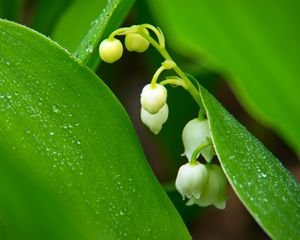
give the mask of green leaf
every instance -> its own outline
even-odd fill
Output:
[[[212,137],[217,154],[223,168],[233,188],[250,213],[266,232],[274,239],[298,239],[300,235],[300,189],[299,185],[294,178],[268,150],[254,137],[231,115],[224,109],[218,101],[203,88],[201,86],[201,93],[204,105],[207,111],[210,125],[212,133]]]
[[[166,192],[174,205],[184,221],[188,226],[190,224],[203,212],[204,208],[202,208],[196,205],[191,206],[187,206],[185,202],[182,200],[182,196],[180,195],[175,187],[175,182],[170,182],[164,185],[164,187]]]
[[[300,102],[298,97],[300,86],[300,73],[299,69],[300,55],[300,30],[299,26],[300,18],[300,2],[292,0],[284,1],[222,1],[217,4],[213,1],[192,1],[186,4],[178,0],[165,0],[158,4],[154,1],[148,1],[152,8],[155,15],[160,21],[161,26],[174,44],[173,46],[182,51],[192,49],[208,61],[211,67],[226,73],[227,77],[233,85],[242,102],[253,115],[280,133],[291,146],[298,152],[300,151],[300,143],[299,139],[300,133]]]
[[[88,64],[92,69],[96,69],[101,59],[98,56],[98,47],[100,40],[104,38],[110,34],[114,30],[121,25],[127,15],[135,0],[111,0],[107,5],[97,19],[94,20],[94,23],[87,34],[81,42],[77,49],[75,53],[81,61]],[[87,49],[96,49],[92,52]]]
[[[0,0],[0,18],[3,18],[15,21],[19,21],[20,19],[21,11],[24,4],[24,0]]]
[[[0,151],[1,155],[0,168],[0,227],[1,239],[32,239],[33,235],[29,233],[34,233],[35,239],[43,239],[47,240],[60,239],[92,239],[92,234],[87,232],[83,233],[81,229],[82,222],[77,218],[69,204],[58,199],[57,194],[48,186],[51,186],[50,182],[37,175],[33,169],[28,167],[22,163],[22,157],[11,151],[4,150],[5,143],[1,140]],[[56,219],[59,215],[59,221]]]
[[[70,230],[70,226],[80,226],[74,232],[82,232],[86,239],[165,239],[191,239],[180,217],[154,176],[145,158],[135,132],[125,111],[115,97],[101,80],[88,68],[78,63],[74,57],[54,42],[31,30],[11,22],[0,20],[0,126],[0,138],[4,143],[3,148],[10,154],[22,157],[15,159],[17,166],[29,177],[34,173],[33,180],[23,182],[24,192],[18,193],[26,200],[20,201],[16,207],[26,210],[27,203],[31,201],[30,215],[24,220],[22,212],[10,205],[13,209],[8,208],[1,200],[0,213],[5,211],[6,219],[13,219],[15,213],[24,232],[24,236],[30,239],[42,239],[33,226],[42,226],[40,209],[46,210],[38,201],[43,194],[40,187],[33,185],[41,183],[43,189],[49,189],[50,211],[43,215],[46,224],[56,219],[57,225],[48,225],[50,229],[60,226],[62,231],[66,225],[66,231]],[[59,206],[67,205],[62,211],[72,212],[71,217],[75,224],[68,222],[70,218],[61,216],[51,199],[57,199]],[[6,238],[13,234],[14,227],[6,228],[3,222],[0,235]],[[17,173],[9,172],[10,176],[1,176],[0,189]],[[30,196],[25,189],[33,189],[36,194]],[[1,161],[11,161],[4,157],[1,151]],[[61,232],[59,239],[65,238],[65,232]],[[23,179],[22,175],[17,174],[16,178]],[[28,230],[26,224],[32,225]],[[12,239],[23,239],[18,236]],[[19,192],[16,185],[15,193]]]
[[[104,0],[77,0],[65,11],[63,16],[57,22],[55,26],[54,30],[52,34],[52,38],[71,52],[75,52],[81,41],[85,36],[89,30],[90,26],[94,24],[93,20],[95,20],[105,7],[108,1]]]
[[[35,12],[33,13],[32,26],[34,29],[46,35],[51,35],[56,25],[64,15],[64,13],[70,6],[75,0],[38,0],[35,8]],[[73,27],[70,29],[74,30],[77,29]]]

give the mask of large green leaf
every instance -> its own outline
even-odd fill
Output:
[[[226,111],[216,99],[201,87],[201,93],[204,105],[207,111],[213,140],[218,157],[225,172],[233,188],[243,203],[256,220],[267,233],[274,239],[298,239],[300,235],[300,189],[299,185],[294,178],[268,150],[254,137],[231,115]]]
[[[154,11],[155,15],[160,21],[161,26],[169,36],[169,43],[173,42],[175,47],[185,52],[188,47],[197,50],[209,62],[211,66],[226,73],[229,79],[234,85],[237,94],[254,116],[264,120],[267,124],[277,130],[290,144],[298,153],[300,149],[300,143],[299,139],[300,133],[300,102],[298,97],[300,86],[300,72],[299,68],[300,56],[300,30],[299,26],[300,18],[300,2],[295,0],[279,1],[221,1],[217,3],[209,0],[197,1],[191,1],[187,4],[177,0],[163,0],[158,4],[154,1],[148,1]]]
[[[25,228],[27,223],[38,227],[42,224],[39,211],[45,207],[39,203],[37,199],[43,199],[42,192],[36,192],[32,197],[26,193],[32,189],[39,191],[40,187],[32,186],[31,182],[40,180],[43,188],[48,189],[53,198],[59,201],[58,206],[68,205],[66,217],[61,217],[53,202],[49,207],[54,209],[45,215],[45,224],[55,219],[58,224],[47,228],[63,226],[69,231],[71,226],[81,226],[73,232],[82,232],[91,239],[167,239],[190,239],[189,235],[180,217],[152,173],[146,161],[138,140],[126,113],[115,97],[98,77],[86,67],[78,63],[74,57],[52,41],[29,29],[11,22],[0,20],[0,130],[0,138],[4,143],[3,148],[9,153],[23,157],[15,159],[18,167],[25,171],[26,176],[30,176],[29,170],[35,174],[32,181],[24,181],[23,185],[25,202],[19,201],[17,207],[25,209],[29,200],[32,205],[30,211],[32,211],[25,223],[22,215],[23,211],[10,211],[5,202],[1,201],[0,211],[5,213],[0,235],[7,239],[14,227],[5,228],[7,219],[13,219],[15,213],[17,218],[21,219],[25,237],[32,239],[43,239],[30,228]],[[0,188],[5,187],[15,173],[9,172],[7,177],[1,175]],[[73,224],[66,222],[70,208]],[[10,161],[5,155],[1,155],[1,161]],[[22,175],[15,176],[21,179]],[[21,239],[18,235],[15,239]],[[59,232],[65,228],[61,227]]]
[[[76,214],[67,202],[61,201],[55,192],[48,185],[52,184],[42,177],[31,168],[22,163],[22,156],[18,156],[16,152],[5,149],[5,143],[1,140],[0,150],[1,154],[0,169],[0,229],[1,239],[26,239],[30,240],[35,239],[43,239],[47,240],[60,239],[92,239],[93,232],[83,232],[81,225],[85,223],[76,218]],[[59,222],[57,219],[59,216]]]

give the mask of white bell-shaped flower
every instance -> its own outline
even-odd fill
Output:
[[[176,188],[181,195],[182,195],[183,199],[186,197],[190,199],[192,198],[198,199],[201,197],[203,189],[206,184],[207,180],[207,176],[208,176],[206,167],[202,164],[198,162],[196,162],[196,164],[187,163],[180,167],[175,183]]]
[[[103,61],[108,63],[112,63],[120,59],[123,53],[123,48],[122,44],[119,39],[114,38],[112,39],[106,39],[102,41],[99,47],[99,52],[100,56]]]
[[[203,188],[202,191],[201,197],[197,199],[198,198],[192,198],[187,202],[187,206],[188,205],[196,204],[202,207],[207,207],[205,206],[213,205],[217,208],[220,209],[224,209],[226,206],[226,201],[227,197],[225,194],[227,186],[227,182],[226,177],[222,169],[217,165],[208,165],[206,166],[208,173],[208,177],[207,182]]]
[[[149,41],[144,38],[144,37],[137,33],[127,33],[125,39],[125,45],[128,51],[143,52],[147,50],[150,44]],[[148,35],[149,35],[149,33],[147,29],[143,29],[144,33]]]
[[[168,117],[169,109],[168,111],[168,106],[166,103],[157,113],[153,114],[151,114],[142,107],[141,108],[141,119],[144,124],[155,134],[158,134],[162,128],[163,124],[167,121]]]
[[[141,95],[141,99],[140,99],[142,107],[151,114],[155,114],[156,113],[166,104],[167,96],[167,92],[166,88],[162,85],[156,83],[153,87],[151,84],[147,84],[143,89]]]
[[[211,132],[209,128],[208,119],[202,120],[195,118],[187,123],[183,130],[182,135],[183,144],[185,149],[183,155],[185,155],[188,159],[190,162],[193,153],[196,148],[202,144],[206,143],[211,136]],[[211,145],[206,147],[198,154],[198,157],[201,152],[202,156],[207,160],[205,161],[210,161],[213,157],[216,154],[212,145]]]

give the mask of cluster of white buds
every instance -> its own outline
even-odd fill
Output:
[[[162,128],[163,124],[167,121],[169,112],[167,102],[166,104],[167,96],[167,89],[163,85],[156,82],[159,76],[162,71],[171,69],[177,65],[171,60],[166,60],[161,64],[160,68],[158,68],[153,77],[151,83],[146,85],[143,89],[141,95],[141,119],[144,124],[149,127],[149,128],[154,134],[158,134]]]
[[[162,85],[155,83],[154,86],[151,84],[147,84],[143,89],[141,95],[141,120],[154,134],[158,134],[162,128],[163,124],[167,121],[169,112],[167,102],[166,104],[167,96],[167,92],[166,88]]]
[[[141,120],[153,133],[158,134],[162,128],[163,124],[167,121],[169,111],[168,106],[166,103],[167,95],[167,89],[162,85],[155,82],[162,71],[166,69],[172,69],[176,64],[170,60],[166,60],[154,75],[151,84],[147,84],[143,89],[141,95]],[[113,36],[117,35],[125,35],[125,46],[128,51],[143,52],[147,50],[150,44],[150,43],[146,38],[150,36],[148,28],[154,31],[160,42],[160,46],[164,46],[164,38],[161,32],[149,24],[142,25],[135,25],[128,28],[124,28],[118,29],[111,34],[108,39],[102,41],[99,47],[99,53],[102,60],[108,63],[112,63],[120,59],[123,53],[123,46],[121,42]]]
[[[120,40],[117,39],[112,36],[102,41],[99,47],[99,53],[101,58],[104,62],[111,63],[115,62],[121,58],[123,53],[123,46]],[[123,34],[120,35],[125,35],[125,45],[128,51],[143,52],[147,50],[150,44],[149,41],[142,36],[138,33],[138,26],[133,26],[127,30],[121,33]],[[149,35],[148,29],[144,28],[142,30],[144,34]]]
[[[187,157],[189,162],[180,167],[176,180],[175,185],[178,191],[184,199],[188,199],[186,205],[191,205],[196,204],[202,207],[213,205],[217,208],[224,209],[226,205],[226,197],[225,193],[227,185],[226,177],[221,167],[212,163],[212,159],[216,155],[212,141],[212,137],[208,120],[205,117],[203,105],[199,99],[199,94],[197,90],[168,54],[165,48],[165,40],[161,30],[149,24],[143,24],[115,30],[107,39],[103,40],[99,47],[100,56],[103,61],[108,63],[112,63],[120,59],[123,53],[123,44],[114,36],[121,35],[125,35],[125,46],[128,51],[142,52],[146,51],[151,43],[161,54],[166,59],[161,65],[154,74],[150,84],[147,84],[143,89],[140,96],[141,110],[140,116],[143,123],[155,134],[159,133],[163,125],[168,120],[169,109],[167,103],[167,90],[164,85],[169,84],[182,87],[190,92],[200,107],[199,117],[188,122],[184,128],[182,134],[182,139],[185,151],[183,155]],[[177,76],[167,77],[167,79],[157,84],[157,81],[162,71],[172,69],[179,75]],[[201,154],[208,163],[202,164],[196,160]],[[151,30],[156,36],[158,41],[155,41],[150,35],[147,29]]]
[[[179,193],[182,195],[184,200],[186,196],[189,200],[186,204],[189,205],[196,204],[202,207],[213,205],[219,209],[224,209],[226,205],[226,198],[227,198],[225,194],[227,185],[225,176],[222,169],[218,165],[210,164],[205,165],[198,162],[194,163],[187,163],[180,167],[176,180],[175,185]]]
[[[183,130],[182,137],[185,150],[184,155],[188,158],[189,162],[180,167],[175,184],[177,189],[184,199],[186,197],[189,199],[186,204],[191,205],[196,204],[202,207],[213,205],[217,208],[224,209],[226,205],[226,196],[225,194],[227,183],[225,175],[222,169],[217,165],[211,164],[212,159],[215,154],[214,148],[211,142],[211,133],[207,119],[203,119],[195,118],[187,123]],[[200,154],[205,158],[208,163],[204,165],[196,161],[196,160]]]

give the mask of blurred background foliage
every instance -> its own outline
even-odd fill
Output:
[[[165,34],[168,48],[178,65],[193,75],[245,126],[268,147],[299,180],[300,176],[298,157],[300,150],[300,101],[299,97],[300,81],[299,65],[300,61],[300,27],[300,4],[297,0],[279,1],[253,1],[249,2],[226,1],[217,3],[210,1],[193,1],[182,6],[182,2],[177,0],[150,1],[136,1],[124,23],[125,26],[147,22],[161,27]],[[203,210],[196,207],[186,208],[170,182],[175,178],[178,167],[185,161],[180,155],[183,151],[181,132],[186,122],[197,116],[197,107],[187,93],[178,88],[170,88],[168,102],[170,113],[168,121],[159,135],[154,136],[141,123],[139,117],[139,95],[142,88],[151,78],[161,61],[160,56],[152,49],[142,54],[125,52],[125,56],[119,61],[112,65],[101,63],[96,72],[112,90],[124,105],[134,124],[151,165],[161,183],[165,185],[170,197],[189,227],[194,239],[267,239],[266,235],[262,232],[230,189],[229,194],[231,198],[225,211],[218,211],[212,208]],[[0,0],[0,17],[22,23],[52,38],[71,52],[75,51],[93,21],[107,2],[105,0]],[[234,218],[236,224],[231,224]]]

